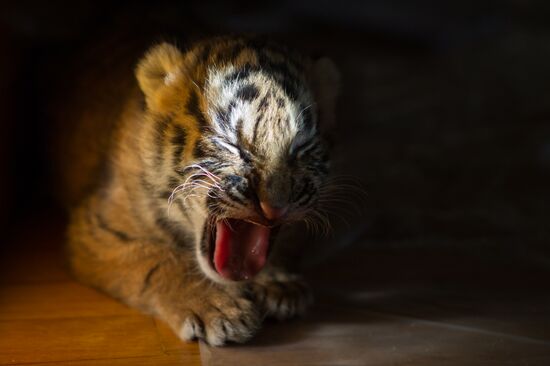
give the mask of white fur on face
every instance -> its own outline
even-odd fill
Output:
[[[260,154],[273,162],[277,161],[293,146],[297,146],[312,138],[316,133],[315,125],[308,129],[303,128],[305,116],[304,112],[312,109],[313,102],[309,91],[302,88],[297,100],[293,100],[288,97],[279,83],[270,76],[261,72],[251,73],[245,78],[227,82],[225,78],[236,70],[231,66],[224,69],[211,69],[206,86],[206,94],[209,104],[209,115],[213,122],[212,126],[219,138],[221,145],[226,147],[228,151],[235,154],[236,150],[232,145],[239,145],[239,134],[246,139],[248,143],[253,144]],[[255,91],[253,98],[239,98],[239,90],[247,86]],[[218,119],[220,110],[225,112],[224,123]]]

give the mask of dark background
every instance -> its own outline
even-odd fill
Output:
[[[238,32],[264,33],[311,54],[326,54],[335,60],[343,76],[342,93],[338,108],[338,123],[334,132],[336,172],[357,177],[368,195],[361,215],[346,213],[354,238],[363,237],[370,245],[431,246],[458,248],[503,257],[524,258],[536,266],[550,266],[548,247],[550,239],[550,31],[550,2],[543,0],[461,1],[412,0],[408,1],[366,0],[362,1],[217,1],[168,2],[108,1],[52,2],[20,1],[0,4],[0,221],[7,238],[14,228],[25,227],[32,231],[31,219],[60,213],[53,198],[52,162],[47,153],[52,124],[48,112],[51,95],[63,85],[75,56],[100,39],[122,29],[137,36],[150,31],[170,36]]]

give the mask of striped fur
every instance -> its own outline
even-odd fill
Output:
[[[258,206],[260,201],[290,208],[284,222],[303,219],[316,204],[319,190],[328,172],[328,155],[321,137],[321,130],[332,118],[337,76],[333,66],[325,60],[315,63],[298,57],[280,48],[253,39],[237,38],[216,38],[201,42],[184,53],[168,43],[155,46],[142,58],[136,69],[139,90],[129,90],[125,106],[109,134],[110,147],[104,162],[104,177],[93,191],[73,210],[69,236],[70,262],[74,272],[80,279],[109,293],[132,305],[153,313],[165,320],[185,339],[202,338],[215,345],[248,339],[259,326],[262,313],[284,318],[304,310],[308,297],[300,291],[290,291],[288,297],[280,292],[282,282],[293,288],[305,289],[296,278],[273,268],[266,269],[250,286],[244,283],[227,283],[208,264],[208,243],[212,222],[226,218],[243,219],[267,224]],[[263,292],[264,298],[246,296],[250,288]],[[277,294],[276,302],[268,294]]]

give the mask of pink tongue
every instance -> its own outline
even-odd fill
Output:
[[[265,265],[269,243],[270,229],[266,227],[234,219],[222,220],[216,223],[216,236],[214,256],[214,264],[217,271],[224,278],[236,281],[250,279],[260,271]]]

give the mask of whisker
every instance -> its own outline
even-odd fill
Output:
[[[190,166],[193,167],[194,167],[199,169],[212,178],[219,181],[222,179],[205,168],[198,164],[194,164]]]
[[[308,109],[312,107],[315,104],[313,103],[311,104],[310,104],[302,109],[299,113],[296,118],[296,120],[298,120],[302,114],[304,112]]]
[[[190,183],[189,181],[196,177],[199,177],[204,176],[210,178],[212,181],[211,185],[212,184],[214,184],[217,188],[222,189],[219,185],[213,178],[206,174],[202,173],[196,173],[191,175],[185,180],[184,184]]]

